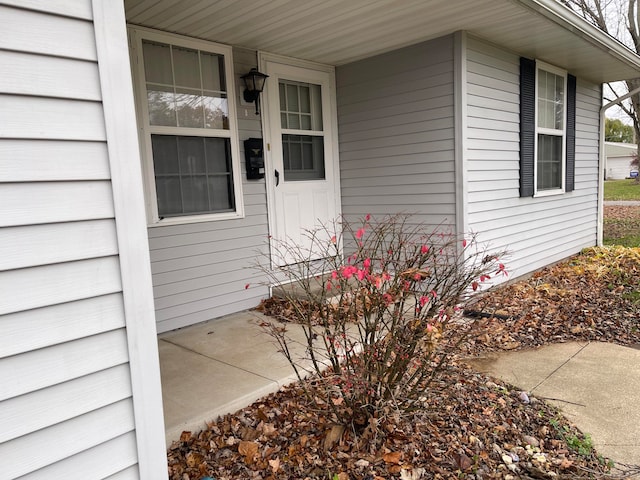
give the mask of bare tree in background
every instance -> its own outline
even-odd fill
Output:
[[[640,55],[640,12],[638,8],[638,0],[558,0],[563,4],[581,16]],[[640,124],[639,120],[640,108],[640,95],[636,94],[632,96],[628,102],[624,102],[619,106],[632,120],[636,139],[640,139]],[[605,99],[609,101],[626,93],[640,87],[640,77],[613,84],[607,84],[608,94],[605,92]],[[620,92],[626,86],[626,92]],[[611,94],[615,96],[611,98],[607,98]]]

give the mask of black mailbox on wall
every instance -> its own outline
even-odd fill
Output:
[[[249,138],[244,141],[244,145],[247,179],[250,180],[260,179],[264,178],[265,169],[264,166],[263,140],[259,138]]]

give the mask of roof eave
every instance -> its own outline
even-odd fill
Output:
[[[522,4],[553,21],[568,30],[584,39],[608,54],[627,64],[637,71],[638,76],[640,76],[640,56],[631,50],[623,44],[594,25],[577,15],[568,8],[556,0],[517,0]],[[633,78],[635,77],[631,76],[626,78],[612,78],[604,81],[615,81]]]

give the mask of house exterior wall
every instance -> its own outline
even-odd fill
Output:
[[[434,226],[444,224],[455,225],[454,102],[454,45],[452,35],[346,65],[337,67],[336,72],[342,206],[343,213],[347,218],[354,219],[369,214],[380,216],[402,212],[416,214],[416,220]]]
[[[262,138],[260,116],[255,115],[254,105],[243,105],[238,102],[237,110],[242,171],[238,172],[242,177],[245,217],[240,219],[212,221],[179,225],[149,227],[148,231],[157,326],[159,333],[215,318],[256,306],[268,293],[267,288],[260,285],[260,274],[251,268],[259,252],[267,254],[268,221],[265,180],[246,180],[243,141],[249,137]],[[240,76],[256,66],[256,51],[235,48],[233,52],[236,92],[242,93],[243,89]],[[251,288],[245,289],[247,283]]]
[[[605,152],[606,160],[605,179],[609,180],[620,179],[624,179],[629,177],[632,170],[638,170],[631,165],[634,158],[634,154],[637,153],[637,145],[633,144],[610,142],[605,142]]]
[[[510,253],[508,264],[513,275],[522,275],[564,258],[596,243],[597,214],[599,115],[601,100],[601,87],[578,77],[577,81],[575,190],[564,194],[536,198],[519,196],[519,59],[517,55],[470,36],[466,39],[466,95],[467,123],[464,135],[466,140],[465,181],[469,230],[480,234],[479,239],[489,243],[494,250],[506,248]]]
[[[368,213],[382,215],[400,212],[420,213],[418,219],[431,225],[455,224],[455,183],[453,143],[453,37],[451,36],[337,68],[337,86],[343,214],[354,217]],[[148,232],[157,327],[160,333],[253,307],[268,294],[267,288],[261,285],[262,275],[251,268],[258,254],[268,254],[267,238],[269,234],[265,180],[246,180],[245,164],[241,159],[245,217],[238,219],[149,227]],[[255,115],[252,106],[237,104],[241,157],[244,139],[251,137],[262,137],[260,117]],[[235,91],[242,92],[240,76],[256,65],[256,51],[233,48]]]
[[[629,178],[631,171],[635,169],[631,164],[633,158],[629,156],[627,157],[607,157],[606,178],[608,180],[622,179]]]
[[[145,246],[144,229],[135,215],[143,212],[142,198],[124,191],[129,180],[140,189],[140,171],[127,169],[131,151],[136,155],[133,103],[128,73],[123,7],[114,1],[43,2],[0,2],[0,72],[0,219],[0,288],[3,300],[0,309],[0,426],[0,454],[3,478],[166,478],[161,401],[152,299],[145,271],[150,275]]]

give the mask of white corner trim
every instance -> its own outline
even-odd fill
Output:
[[[454,133],[455,145],[454,149],[455,167],[456,203],[456,226],[458,235],[464,235],[468,233],[468,194],[467,151],[466,147],[467,139],[467,34],[463,31],[457,31],[454,36]]]
[[[138,462],[140,478],[167,479],[167,471],[161,385],[153,298],[140,159],[123,1],[103,0],[92,0],[99,73],[102,93],[108,154],[111,173],[127,335],[135,420]]]

